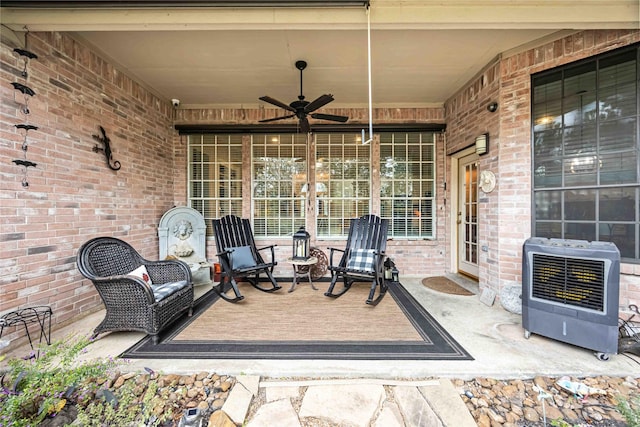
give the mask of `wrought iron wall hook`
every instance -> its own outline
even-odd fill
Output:
[[[103,136],[96,135],[92,135],[94,139],[101,142],[104,146],[104,148],[100,148],[97,144],[93,148],[93,152],[104,152],[106,159],[109,168],[115,171],[119,170],[121,167],[120,161],[113,161],[112,157],[112,153],[110,145],[110,140],[107,136],[105,131],[103,127],[99,126],[100,131]]]

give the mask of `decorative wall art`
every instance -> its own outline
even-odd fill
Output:
[[[99,129],[102,135],[92,135],[94,139],[102,143],[103,147],[96,145],[92,148],[94,152],[103,152],[105,155],[107,164],[109,168],[115,171],[119,170],[121,167],[120,161],[114,161],[112,157],[112,153],[110,145],[110,139],[107,137],[106,132],[102,126],[99,126]]]

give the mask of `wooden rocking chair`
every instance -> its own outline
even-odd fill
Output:
[[[235,277],[245,277],[256,289],[266,292],[271,292],[281,289],[272,274],[274,266],[278,264],[275,260],[274,245],[268,246],[258,249],[256,247],[253,234],[249,220],[232,215],[228,215],[219,219],[213,219],[213,229],[218,253],[217,254],[221,268],[221,279],[219,284],[212,287],[218,293],[220,297],[229,302],[237,302],[245,298],[240,292]],[[262,271],[266,274],[272,285],[270,288],[264,288],[259,285],[259,275]],[[228,280],[236,296],[231,298],[225,294],[224,284]],[[271,262],[265,262],[259,252],[266,249],[270,249],[271,255]]]
[[[329,268],[331,275],[331,283],[325,295],[331,297],[339,297],[348,291],[353,283],[359,281],[371,281],[371,288],[366,304],[377,305],[383,298],[387,290],[387,285],[384,279],[384,263],[387,237],[388,233],[388,220],[380,218],[374,215],[366,215],[351,220],[348,237],[345,250],[330,247]],[[344,287],[340,292],[334,293],[334,288],[339,277],[343,279]],[[334,263],[334,252],[342,252],[338,265]],[[374,298],[377,288],[379,288],[378,296]]]

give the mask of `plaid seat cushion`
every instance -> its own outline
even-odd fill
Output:
[[[375,249],[353,249],[350,254],[347,264],[347,269],[366,272],[374,272]]]
[[[152,285],[152,288],[156,302],[158,302],[164,299],[175,292],[180,290],[187,286],[188,282],[185,280],[181,280],[183,281],[174,282],[158,285]]]

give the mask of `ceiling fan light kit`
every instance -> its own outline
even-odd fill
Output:
[[[286,115],[273,118],[260,120],[259,122],[263,123],[292,118],[297,116],[299,123],[299,130],[305,133],[310,133],[310,125],[308,120],[308,116],[315,119],[327,120],[345,123],[349,118],[345,116],[317,113],[312,113],[334,100],[333,95],[329,94],[325,94],[310,102],[305,100],[303,93],[303,71],[307,66],[307,62],[299,59],[295,64],[296,68],[300,71],[300,94],[296,100],[288,104],[268,96],[262,96],[259,99],[288,111],[292,113]]]

